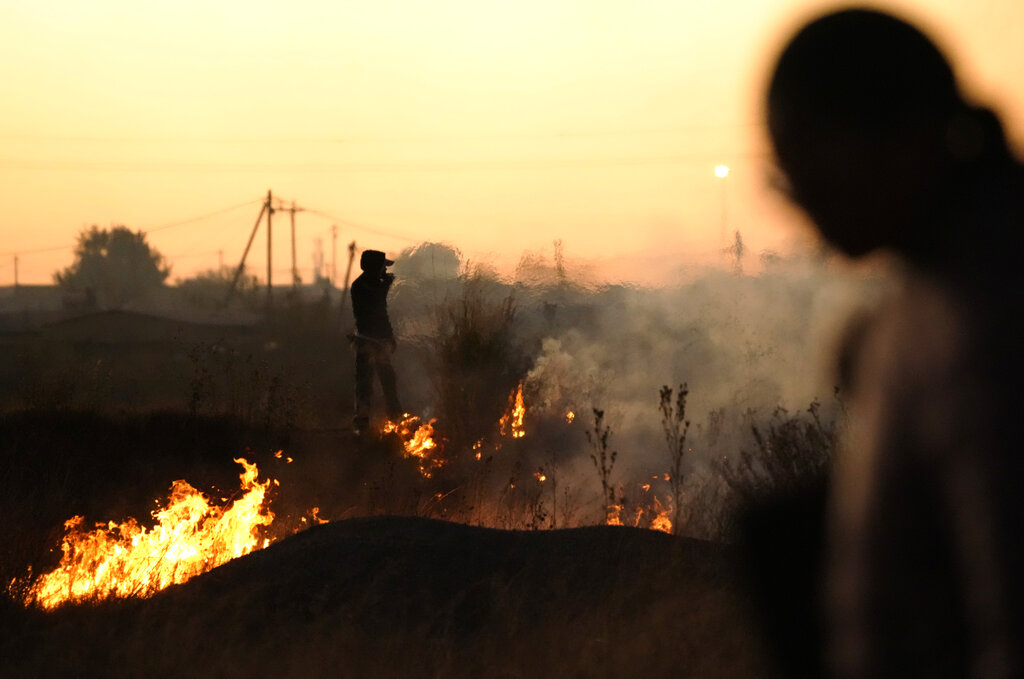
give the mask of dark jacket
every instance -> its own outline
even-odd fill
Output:
[[[358,335],[383,340],[394,340],[394,335],[387,311],[387,295],[394,277],[390,274],[380,278],[373,276],[365,271],[352,282],[351,291],[352,306]]]

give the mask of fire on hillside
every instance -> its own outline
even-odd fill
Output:
[[[173,584],[182,583],[230,560],[266,546],[271,540],[261,537],[261,527],[269,526],[274,519],[266,493],[276,481],[269,479],[259,483],[257,466],[239,458],[233,460],[242,466],[240,496],[233,501],[218,504],[183,480],[174,482],[166,505],[152,514],[157,523],[149,530],[132,518],[122,523],[99,524],[92,530],[83,528],[83,517],[77,516],[67,520],[62,546],[63,556],[56,570],[36,578],[28,590],[24,603],[50,609],[67,602],[79,602],[116,597],[147,597]]]
[[[405,457],[417,459],[420,472],[424,478],[431,478],[435,472],[449,461],[443,457],[443,449],[434,438],[435,434],[434,426],[436,419],[425,421],[420,417],[405,412],[399,421],[386,420],[379,431],[383,435],[397,435],[402,442]],[[511,392],[507,411],[499,418],[498,427],[500,435],[518,439],[525,437],[524,422],[526,411],[523,393],[523,383],[520,381],[516,389]],[[480,449],[484,443],[480,440],[474,446],[476,459],[481,460]],[[570,424],[573,418],[566,418]]]
[[[430,478],[436,470],[443,466],[447,461],[440,456],[440,449],[433,438],[435,418],[423,423],[420,417],[405,412],[400,422],[386,421],[381,430],[382,434],[395,434],[402,440],[405,457],[417,458],[421,474],[426,478]]]
[[[148,597],[173,584],[179,584],[231,560],[267,546],[273,540],[265,534],[274,517],[267,492],[279,483],[273,478],[259,483],[257,465],[240,458],[233,460],[242,466],[241,485],[234,499],[225,498],[218,503],[182,479],[174,482],[162,508],[151,512],[156,524],[149,530],[132,517],[121,523],[111,521],[86,530],[81,515],[67,520],[62,545],[63,556],[57,568],[28,583],[12,582],[8,589],[13,593],[18,584],[24,604],[49,609],[65,604],[119,597]],[[421,476],[429,479],[450,461],[443,456],[444,446],[435,441],[435,419],[426,420],[406,413],[399,422],[387,421],[380,430],[381,436],[398,436],[405,457],[415,459]],[[658,498],[648,494],[651,484],[642,484],[642,497],[627,520],[623,505],[612,505],[607,513],[606,524],[640,526],[671,533],[670,509],[663,507]],[[521,381],[509,397],[508,411],[498,420],[498,434],[518,441],[525,436],[524,423],[527,411]],[[305,526],[326,522],[314,506],[302,520]],[[543,469],[533,474],[538,484],[555,484]],[[480,461],[482,440],[473,445],[474,457]],[[571,410],[564,415],[564,422],[571,425],[575,416]],[[274,457],[291,462],[280,450]]]
[[[519,382],[517,388],[510,394],[508,411],[502,416],[499,422],[501,435],[508,435],[516,439],[525,437],[524,422],[526,411],[523,395],[523,383]]]

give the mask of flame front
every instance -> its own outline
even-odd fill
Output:
[[[671,518],[672,511],[670,507],[665,507],[655,495],[647,506],[638,506],[630,512],[633,518],[624,520],[623,513],[627,510],[623,504],[614,504],[606,507],[605,525],[626,526],[626,520],[630,521],[629,525],[636,527],[645,527],[651,530],[672,534],[673,530],[673,524]],[[645,491],[649,490],[649,484],[643,484],[640,489]]]
[[[173,584],[177,584],[268,544],[259,537],[259,527],[269,525],[275,517],[266,505],[266,493],[273,481],[257,482],[258,468],[243,459],[235,459],[245,470],[240,474],[242,496],[226,507],[211,504],[209,498],[183,480],[174,482],[166,507],[152,513],[157,522],[152,529],[143,528],[133,517],[122,523],[98,524],[93,531],[82,530],[83,517],[74,517],[65,523],[66,532],[62,544],[63,558],[55,570],[38,578],[30,587],[25,602],[50,609],[63,603],[114,597],[147,597]]]
[[[672,534],[673,530],[673,525],[671,520],[669,517],[669,511],[667,510],[661,513],[652,520],[650,526],[651,530],[660,531],[665,533]]]
[[[437,455],[438,450],[436,442],[433,440],[434,432],[433,426],[437,419],[433,419],[423,423],[419,417],[405,413],[402,420],[398,422],[386,421],[382,429],[383,434],[397,434],[402,440],[404,451],[406,457],[414,457],[418,459],[420,472],[426,478],[430,478],[434,470],[444,465],[445,461]]]
[[[502,435],[510,435],[514,438],[521,438],[526,434],[523,425],[526,412],[523,395],[523,383],[521,381],[516,390],[509,396],[509,410],[499,419],[500,431]]]
[[[672,513],[671,507],[664,506],[657,497],[653,497],[653,502],[652,511],[655,515],[650,522],[650,529],[670,534],[673,532],[673,524],[670,517]]]
[[[615,526],[623,526],[624,524],[621,517],[621,514],[624,508],[622,505],[614,504],[606,507],[606,525]]]

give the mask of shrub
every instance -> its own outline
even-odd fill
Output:
[[[490,435],[506,407],[508,395],[517,385],[525,372],[524,356],[516,337],[516,304],[514,296],[478,273],[463,277],[461,294],[457,299],[447,300],[438,305],[436,312],[436,332],[432,341],[431,378],[435,392],[437,414],[453,453],[470,449],[475,442]]]
[[[766,427],[750,425],[757,448],[755,453],[743,449],[737,457],[723,460],[723,478],[742,501],[753,501],[769,494],[790,494],[799,492],[825,481],[835,449],[837,438],[837,422],[822,417],[821,404],[815,399],[804,412],[793,414],[780,407],[776,409]]]
[[[662,416],[662,425],[669,454],[669,481],[673,504],[671,518],[674,533],[678,534],[680,530],[680,521],[682,513],[683,493],[682,461],[686,450],[686,441],[690,423],[686,418],[686,403],[688,392],[687,384],[679,384],[674,405],[672,388],[666,385],[661,388],[659,408]]]
[[[617,451],[608,452],[609,445],[608,441],[611,433],[610,427],[604,424],[604,411],[593,407],[594,423],[593,430],[586,431],[586,437],[593,450],[590,458],[598,472],[602,488],[602,495],[606,517],[606,522],[612,522],[619,510],[615,496],[615,488],[611,481],[611,474],[617,458]]]

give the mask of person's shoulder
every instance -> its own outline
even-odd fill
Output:
[[[837,370],[840,389],[854,391],[868,382],[886,382],[906,388],[927,383],[964,358],[972,323],[968,310],[953,292],[938,282],[912,274],[907,276],[872,310],[858,314],[849,321],[839,345]]]
[[[949,363],[963,350],[966,335],[970,332],[972,325],[970,304],[966,304],[956,288],[925,276],[914,275],[909,277],[882,319],[888,340],[898,351],[897,358],[910,363],[926,361],[931,365]]]

